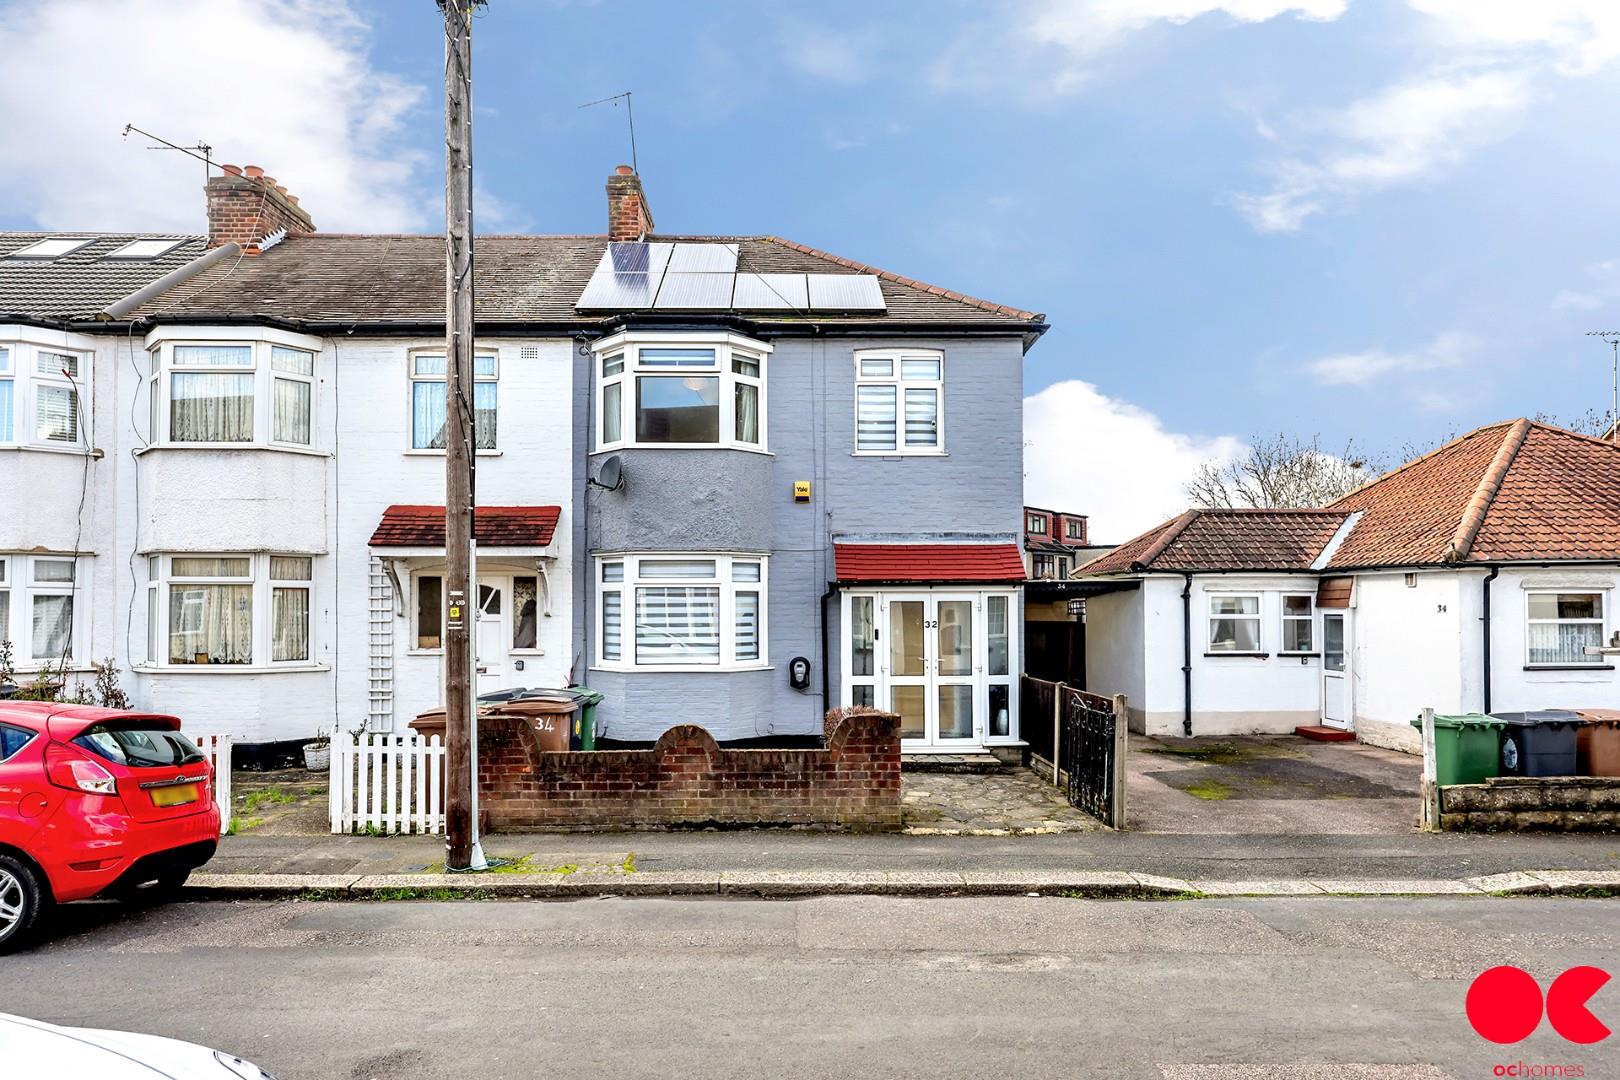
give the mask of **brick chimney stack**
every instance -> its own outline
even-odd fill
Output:
[[[653,221],[639,177],[629,165],[620,165],[607,181],[606,188],[609,204],[609,225],[608,234],[611,241],[641,241],[653,230]]]
[[[239,243],[247,254],[259,255],[264,239],[284,229],[288,234],[315,232],[315,227],[309,213],[297,204],[299,200],[257,166],[221,165],[222,175],[210,177],[205,186],[210,249],[231,242]]]

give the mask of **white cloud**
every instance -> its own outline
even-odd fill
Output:
[[[1071,380],[1056,383],[1025,399],[1025,500],[1030,504],[1089,514],[1092,534],[1106,542],[1120,542],[1187,508],[1186,484],[1205,461],[1228,461],[1242,453],[1243,442],[1230,436],[1203,437],[1168,431],[1159,418],[1136,405],[1104,395],[1090,382]],[[1084,447],[1106,447],[1105,453],[1088,452]]]
[[[1314,158],[1288,158],[1275,167],[1276,180],[1270,193],[1235,196],[1234,204],[1259,232],[1297,231],[1308,217],[1366,192],[1420,180],[1452,167],[1480,146],[1509,134],[1532,99],[1530,73],[1520,70],[1491,70],[1465,73],[1437,73],[1395,85],[1339,110],[1303,120],[1298,127],[1326,144]]]
[[[1317,382],[1326,385],[1364,385],[1392,373],[1415,373],[1459,366],[1477,346],[1475,339],[1466,334],[1451,332],[1440,335],[1426,347],[1402,352],[1391,352],[1381,349],[1329,355],[1307,362],[1305,368]],[[1423,407],[1429,408],[1440,398],[1432,392]]]
[[[1558,69],[1567,74],[1588,74],[1620,57],[1620,6],[1612,0],[1408,0],[1412,8],[1432,18],[1436,34],[1453,46],[1461,49],[1518,51],[1528,47],[1542,47],[1554,54]]]
[[[789,63],[807,75],[831,82],[852,84],[871,80],[882,72],[877,58],[882,46],[882,38],[874,31],[845,31],[793,21],[784,25],[781,37],[783,54]]]
[[[1580,310],[1587,311],[1616,306],[1620,301],[1620,259],[1609,259],[1585,268],[1592,281],[1586,288],[1560,290],[1554,297],[1553,308],[1563,310]]]
[[[0,188],[6,191],[8,211],[43,228],[126,228],[200,231],[203,226],[202,164],[172,151],[149,151],[147,139],[119,134],[128,121],[178,143],[208,142],[216,162],[259,164],[298,197],[322,230],[397,230],[423,226],[430,174],[421,155],[399,144],[404,119],[423,98],[423,90],[373,67],[366,53],[368,29],[343,0],[59,0],[49,4],[16,4],[0,11],[0,54],[8,57],[0,94],[10,152],[0,155]]]

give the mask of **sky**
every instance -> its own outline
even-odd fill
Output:
[[[1609,406],[1611,353],[1585,332],[1620,324],[1617,92],[1620,87],[1620,5],[1608,0],[846,0],[762,4],[748,0],[492,0],[475,31],[475,212],[481,232],[604,232],[606,175],[631,156],[623,108],[580,104],[633,90],[638,164],[661,232],[775,234],[977,296],[1045,313],[1052,327],[1025,360],[1026,500],[1091,516],[1094,538],[1121,541],[1182,508],[1185,482],[1201,462],[1240,455],[1246,440],[1284,432],[1381,456],[1511,416],[1573,417]],[[218,161],[259,164],[288,187],[326,231],[437,231],[442,221],[442,28],[433,0],[0,0],[0,104],[10,136],[0,160],[0,228],[202,230],[201,163],[120,133],[129,122],[178,143],[209,142]]]

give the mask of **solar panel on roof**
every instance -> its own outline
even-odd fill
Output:
[[[656,309],[729,310],[732,306],[734,275],[730,273],[685,273],[672,271],[665,274],[654,304]]]
[[[737,274],[733,305],[737,310],[804,310],[809,308],[808,290],[805,273],[756,273],[744,271]]]
[[[668,269],[672,272],[736,273],[737,268],[737,248],[734,244],[714,243],[675,243],[673,247]]]
[[[665,243],[610,243],[576,305],[582,309],[631,310],[652,307],[668,262],[672,245]]]
[[[876,276],[864,274],[826,274],[812,273],[807,275],[809,307],[814,310],[853,311],[858,310],[887,310]]]

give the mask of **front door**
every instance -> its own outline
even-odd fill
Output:
[[[478,604],[476,614],[477,688],[480,694],[507,688],[510,676],[507,644],[511,639],[507,621],[506,586],[504,582],[481,581],[478,586]]]
[[[1322,721],[1324,725],[1345,729],[1351,727],[1347,708],[1345,615],[1340,612],[1323,611]]]

